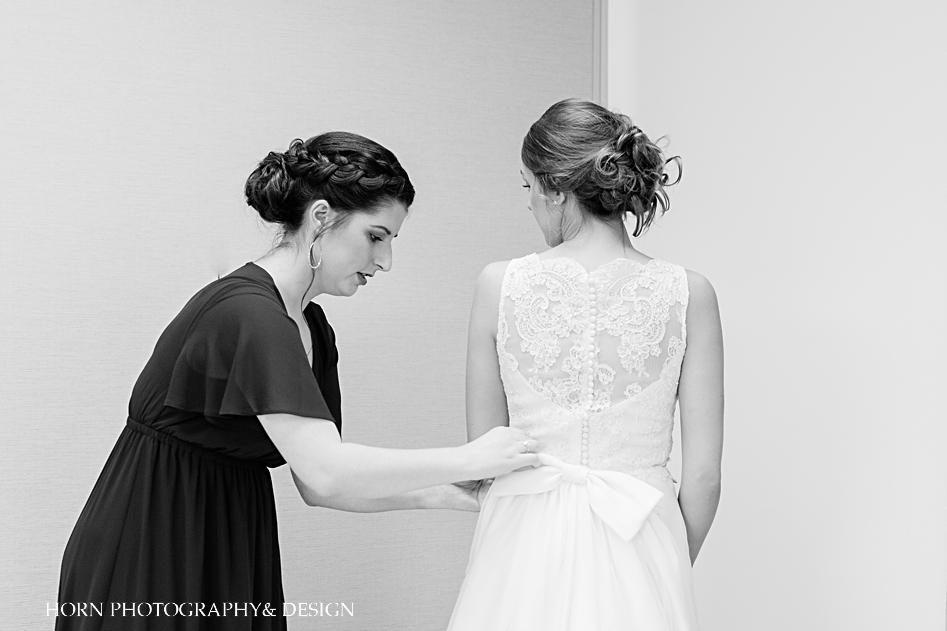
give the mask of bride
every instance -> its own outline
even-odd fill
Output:
[[[467,572],[449,625],[451,631],[497,629],[549,631],[690,630],[698,628],[690,570],[713,520],[719,498],[723,424],[723,347],[715,290],[703,276],[634,250],[624,225],[634,219],[636,237],[668,206],[666,163],[661,151],[629,118],[589,102],[571,99],[554,104],[530,129],[522,145],[522,172],[530,208],[551,250],[489,265],[478,279],[469,329],[467,380],[467,434],[471,441],[501,422],[536,439],[541,466],[498,477],[486,495],[474,537]],[[682,477],[678,494],[668,469],[675,405],[679,401],[682,436]]]

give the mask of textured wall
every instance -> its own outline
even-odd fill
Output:
[[[944,363],[947,253],[944,248],[945,96],[947,5],[941,2],[867,3],[843,2],[764,3],[735,0],[710,3],[614,1],[609,4],[609,104],[633,115],[649,134],[670,136],[670,148],[684,159],[684,180],[673,192],[673,208],[639,245],[643,250],[705,273],[716,286],[721,305],[727,356],[727,409],[722,498],[717,519],[696,565],[696,587],[705,631],[943,630],[947,583],[947,416],[940,398],[947,375]]]
[[[46,603],[55,601],[62,548],[125,419],[129,391],[163,327],[197,288],[266,251],[272,238],[242,201],[242,182],[266,151],[285,148],[290,139],[332,129],[354,130],[390,146],[402,160],[418,188],[417,203],[395,246],[394,268],[349,299],[322,300],[339,336],[346,440],[393,447],[441,446],[464,441],[463,384],[466,320],[476,274],[489,261],[519,256],[542,246],[519,187],[518,145],[529,124],[552,102],[567,96],[593,96],[593,2],[573,0],[463,3],[419,2],[218,2],[34,2],[4,7],[0,31],[0,384],[5,439],[0,442],[0,485],[3,495],[0,615],[6,628],[47,629]],[[355,603],[355,618],[292,618],[290,629],[438,629],[446,624],[463,572],[476,516],[438,511],[360,516],[306,508],[295,494],[287,468],[274,471],[280,514],[285,588],[288,601]]]

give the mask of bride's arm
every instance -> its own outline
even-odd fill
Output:
[[[679,387],[682,453],[682,475],[678,498],[686,526],[691,562],[695,560],[714,519],[720,496],[724,401],[723,370],[723,344],[719,312],[716,295],[710,282],[701,275],[688,271],[689,299],[686,316],[687,336],[685,353]]]
[[[469,323],[466,374],[466,412],[468,441],[474,440],[495,427],[509,425],[507,403],[501,380],[496,345],[500,289],[508,261],[489,264],[482,272],[477,281]]]

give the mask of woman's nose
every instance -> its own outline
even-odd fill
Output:
[[[375,260],[375,265],[382,271],[390,271],[392,264],[392,251],[390,246],[383,250]]]

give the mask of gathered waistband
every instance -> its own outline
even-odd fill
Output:
[[[546,493],[564,484],[572,484],[586,487],[590,509],[605,523],[627,541],[631,540],[641,528],[663,496],[661,491],[630,475],[616,471],[606,470],[593,470],[581,465],[569,464],[547,454],[538,454],[540,466],[517,471],[496,477],[489,494],[496,497]]]
[[[197,444],[182,440],[139,422],[129,417],[127,421],[127,427],[134,431],[174,447],[194,454],[203,459],[227,466],[266,471],[267,467],[262,463],[241,459],[211,451]]]

